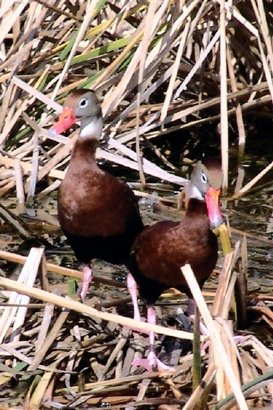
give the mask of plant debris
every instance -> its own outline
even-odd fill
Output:
[[[68,249],[60,258],[62,241],[54,209],[54,195],[64,175],[78,130],[69,135],[51,138],[47,132],[68,93],[78,88],[94,89],[100,99],[104,117],[102,143],[96,154],[100,165],[119,175],[128,174],[136,193],[145,206],[145,218],[151,221],[172,217],[173,208],[181,202],[173,192],[186,184],[191,164],[202,154],[221,154],[224,174],[224,188],[234,189],[228,180],[232,146],[239,158],[243,157],[253,118],[272,121],[273,73],[272,37],[273,19],[271,1],[261,0],[229,2],[201,0],[169,1],[127,1],[7,0],[0,5],[0,79],[1,89],[0,136],[0,196],[5,197],[0,207],[1,219],[0,255],[1,263],[0,294],[1,307],[0,332],[0,407],[4,409],[102,409],[172,409],[215,408],[256,408],[272,405],[273,327],[271,279],[269,275],[256,284],[255,271],[263,272],[260,261],[268,257],[267,247],[272,246],[272,228],[270,224],[260,237],[257,233],[263,222],[256,218],[252,233],[244,228],[252,217],[245,197],[245,217],[237,224],[238,210],[228,209],[231,225],[229,232],[235,245],[232,253],[220,258],[218,267],[200,295],[188,270],[188,278],[196,292],[201,314],[210,334],[201,338],[202,382],[192,392],[192,332],[185,328],[182,309],[187,299],[177,291],[168,290],[157,303],[161,323],[154,328],[159,335],[157,348],[161,358],[175,367],[170,373],[144,372],[131,367],[132,359],[141,356],[149,344],[145,332],[152,325],[134,322],[143,332],[129,332],[125,325],[132,325],[129,299],[121,279],[127,271],[97,263],[97,272],[87,305],[77,301],[75,281],[83,277],[75,267],[61,267],[60,259],[70,264]],[[234,200],[262,188],[272,191],[272,177],[267,183],[263,181],[272,170],[272,163],[258,162],[259,170],[245,183],[244,169],[239,167],[234,190],[231,195]],[[265,206],[272,211],[272,201],[263,197]],[[234,288],[237,311],[233,299]]]

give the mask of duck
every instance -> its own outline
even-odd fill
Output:
[[[196,163],[185,191],[186,212],[184,218],[177,222],[164,220],[144,228],[135,240],[132,246],[129,269],[136,283],[139,294],[147,306],[147,323],[156,324],[156,315],[154,304],[163,292],[169,288],[174,288],[186,294],[189,299],[189,314],[192,314],[194,303],[189,287],[181,272],[181,268],[184,264],[189,263],[201,288],[212,273],[218,259],[218,239],[211,229],[220,226],[223,221],[219,205],[219,197],[223,176],[220,161],[215,157]],[[140,366],[149,371],[157,369],[161,371],[171,370],[156,356],[155,345],[155,332],[149,332],[149,352],[146,358],[138,358],[133,361],[133,366]]]
[[[127,265],[130,258],[131,247],[136,237],[144,228],[136,197],[128,184],[100,168],[96,160],[96,150],[99,144],[102,132],[103,124],[101,107],[98,98],[93,90],[80,89],[71,93],[65,98],[63,109],[58,120],[49,130],[51,137],[64,132],[69,129],[78,121],[80,122],[80,130],[72,151],[69,164],[58,191],[57,210],[60,226],[77,259],[84,265],[82,287],[80,293],[81,299],[84,300],[86,296],[93,277],[92,262],[94,258],[103,260],[113,264]],[[128,291],[133,295],[134,315],[136,319],[140,318],[136,294],[136,283],[129,272],[127,279]]]

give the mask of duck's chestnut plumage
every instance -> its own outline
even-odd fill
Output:
[[[218,250],[217,238],[210,228],[211,225],[215,227],[221,224],[222,220],[218,205],[218,198],[222,180],[222,173],[219,161],[211,160],[204,163],[198,162],[193,171],[190,182],[186,189],[187,208],[184,219],[180,222],[162,221],[145,228],[137,237],[132,247],[130,270],[138,285],[140,295],[148,305],[148,319],[149,323],[155,323],[155,313],[153,305],[164,290],[173,287],[185,293],[191,298],[191,293],[181,272],[181,268],[184,264],[189,263],[201,288],[211,274],[217,262]],[[135,364],[144,366],[148,369],[154,366],[164,370],[165,367],[156,356],[153,348],[154,336],[151,331],[150,336],[150,352],[147,359],[138,360]]]
[[[63,132],[78,120],[80,121],[80,132],[73,149],[67,171],[58,192],[58,216],[61,227],[78,260],[85,264],[83,289],[81,295],[84,297],[92,277],[91,268],[91,262],[93,258],[98,258],[114,264],[127,264],[133,241],[143,228],[136,197],[128,185],[100,168],[96,161],[95,155],[102,129],[102,113],[97,97],[93,91],[79,90],[66,97],[64,108],[59,120],[51,129],[51,134]]]
[[[101,170],[97,165],[92,154],[94,147],[94,141],[87,140],[82,142],[78,140],[75,145],[66,175],[60,187],[58,195],[58,215],[61,227],[65,234],[78,259],[87,264],[94,258],[99,258],[112,263],[121,264],[126,262],[129,257],[131,246],[136,236],[143,227],[135,197],[129,186],[119,180],[107,172]]]

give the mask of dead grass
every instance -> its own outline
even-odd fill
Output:
[[[36,195],[38,181],[48,181],[39,195],[46,195],[57,188],[64,174],[76,133],[70,139],[60,136],[52,141],[46,132],[68,92],[79,87],[94,88],[100,97],[105,120],[104,137],[109,143],[98,150],[98,158],[137,171],[143,185],[149,175],[182,186],[186,181],[164,154],[154,146],[158,164],[141,155],[145,144],[174,131],[191,129],[206,123],[219,123],[220,148],[225,176],[224,187],[228,186],[229,122],[235,121],[238,132],[238,153],[243,154],[246,140],[245,117],[259,107],[270,114],[273,100],[273,64],[272,41],[273,19],[270,2],[263,0],[240,1],[230,6],[229,2],[201,0],[187,1],[77,1],[57,0],[22,1],[7,0],[0,5],[0,83],[2,92],[0,118],[0,195],[4,196],[16,190],[18,202],[22,204]],[[202,357],[203,383],[191,394],[191,354],[178,356],[175,374],[131,374],[130,364],[139,347],[145,348],[145,338],[136,334],[131,337],[117,325],[131,322],[105,307],[99,310],[62,296],[52,294],[46,273],[53,267],[46,262],[42,249],[33,249],[24,261],[17,255],[0,254],[3,259],[14,258],[16,263],[23,263],[18,281],[1,278],[2,295],[6,301],[2,308],[0,327],[0,386],[9,393],[14,380],[27,383],[13,403],[29,409],[42,408],[82,407],[83,403],[94,409],[106,402],[114,408],[193,408],[202,396],[212,409],[257,407],[272,400],[272,351],[253,335],[234,343],[232,326],[227,315],[232,304],[232,295],[238,273],[236,262],[242,246],[238,244],[228,263],[224,265],[211,314],[201,302],[201,313],[211,333],[209,353],[204,351]],[[273,322],[272,311],[265,305],[258,306],[259,295],[252,295],[257,304],[251,308],[272,330]],[[245,194],[258,179],[272,168],[272,163],[245,187],[236,187],[236,197]],[[155,331],[181,339],[186,336],[180,330],[159,326]],[[203,301],[196,287],[196,301]],[[263,302],[271,300],[269,295],[263,295]],[[69,273],[79,278],[81,274],[75,271]],[[69,274],[60,271],[55,267],[57,274]],[[144,329],[148,324],[137,324]]]
[[[233,332],[233,325],[229,318],[234,286],[239,272],[234,268],[242,250],[238,241],[233,252],[227,255],[215,291],[205,291],[214,302],[209,311],[189,266],[182,269],[185,274],[210,336],[203,339],[202,358],[203,380],[198,389],[191,394],[191,378],[192,354],[183,354],[183,343],[176,348],[168,359],[175,365],[175,371],[170,373],[146,372],[142,374],[131,368],[132,359],[148,347],[146,338],[137,333],[131,334],[117,325],[132,325],[144,330],[152,328],[158,333],[175,337],[177,341],[181,339],[192,338],[192,334],[167,327],[148,325],[116,314],[115,300],[107,304],[113,308],[104,307],[98,308],[81,303],[70,297],[54,294],[47,278],[48,271],[81,278],[82,273],[46,263],[42,248],[32,248],[27,258],[6,252],[1,252],[0,257],[23,265],[17,281],[5,278],[0,278],[0,287],[8,291],[2,291],[2,300],[7,300],[2,306],[0,329],[1,387],[8,393],[13,380],[26,379],[21,399],[19,392],[9,399],[9,404],[24,405],[24,408],[55,408],[59,406],[79,407],[83,404],[96,408],[104,402],[116,409],[147,406],[154,409],[166,405],[188,409],[194,408],[199,399],[205,396],[210,408],[231,408],[236,402],[240,409],[256,408],[272,401],[272,378],[273,353],[251,333]],[[258,303],[258,298],[254,310],[273,330],[273,316],[270,308]],[[165,297],[172,301],[175,294],[168,293]],[[263,301],[271,300],[270,296],[263,295]],[[98,277],[96,283],[103,283],[103,278]],[[248,295],[254,304],[255,295]],[[164,343],[158,344],[161,351]]]
[[[55,190],[54,180],[61,177],[59,170],[67,160],[71,146],[60,156],[65,139],[58,138],[59,145],[51,144],[45,128],[52,122],[52,110],[60,110],[60,106],[54,102],[55,98],[61,103],[68,92],[79,87],[94,88],[101,98],[105,122],[104,135],[110,138],[107,150],[101,149],[97,157],[140,171],[144,183],[144,175],[149,175],[181,185],[185,182],[180,176],[174,175],[167,160],[161,152],[161,168],[145,159],[140,160],[144,138],[151,142],[160,135],[210,122],[220,122],[221,148],[226,187],[228,183],[228,118],[236,117],[239,139],[238,152],[243,153],[245,140],[244,113],[261,106],[269,110],[273,94],[272,77],[273,65],[272,48],[269,37],[272,32],[272,16],[269,2],[263,1],[239,2],[230,8],[225,2],[213,2],[197,0],[191,2],[151,1],[149,6],[144,2],[99,2],[93,1],[77,2],[73,5],[66,1],[23,1],[19,3],[11,0],[1,6],[0,13],[2,20],[0,31],[0,81],[2,89],[2,107],[0,115],[0,142],[2,149],[0,160],[2,171],[7,169],[16,170],[16,183],[12,175],[1,180],[0,196],[10,192],[16,184],[22,202],[24,194],[29,197],[34,196],[36,181],[51,175],[49,182]],[[139,149],[134,152],[134,143]]]

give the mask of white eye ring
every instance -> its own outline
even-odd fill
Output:
[[[79,106],[83,108],[87,106],[88,104],[88,100],[85,98],[84,98],[80,100]]]
[[[207,175],[203,172],[201,174],[201,179],[203,183],[207,183],[208,181]]]

